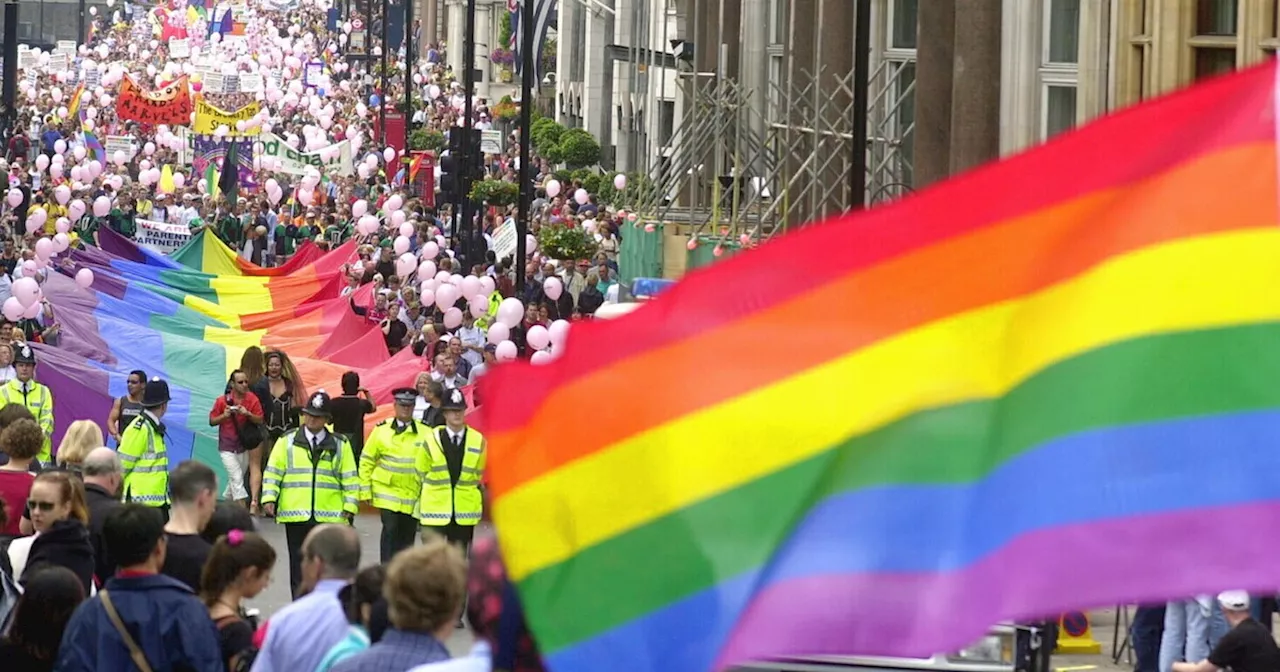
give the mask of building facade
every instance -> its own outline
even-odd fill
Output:
[[[738,214],[762,200],[788,200],[762,216],[797,222],[819,218],[847,207],[852,124],[854,0],[560,0],[560,54],[556,82],[556,113],[562,124],[587,128],[601,140],[608,168],[653,173],[665,166],[667,210],[689,209],[689,221],[725,220],[725,190],[736,192]],[[922,46],[938,54],[938,41],[955,40],[941,55],[954,61],[953,49],[967,50],[968,62],[978,62],[984,44],[998,47],[998,63],[967,75],[999,87],[985,100],[960,100],[974,86],[955,80],[953,108],[969,107],[969,121],[986,114],[993,152],[1005,154],[1024,149],[1110,111],[1270,57],[1280,45],[1278,0],[872,0],[868,199],[873,202],[896,197],[916,186],[917,139],[927,158],[942,134],[956,135],[964,122],[929,123],[937,105],[916,106],[916,98],[939,101],[921,58]],[[936,15],[920,15],[924,4],[932,12],[947,3],[952,9],[939,30]]]

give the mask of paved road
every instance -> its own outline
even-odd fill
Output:
[[[289,585],[289,575],[287,549],[284,528],[269,519],[259,519],[260,531],[272,544],[279,554],[270,586],[256,599],[250,602],[250,607],[260,609],[264,617],[268,616],[289,603],[291,599]],[[362,515],[356,519],[356,528],[360,536],[362,552],[362,566],[377,563],[379,558],[380,519],[375,515]],[[458,630],[446,645],[454,655],[463,655],[470,651],[472,639],[469,630]]]

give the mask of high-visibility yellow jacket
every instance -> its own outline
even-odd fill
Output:
[[[486,445],[483,434],[468,426],[464,440],[464,450],[461,470],[456,484],[452,481],[443,447],[450,440],[447,428],[442,426],[428,433],[425,450],[419,453],[416,468],[424,480],[415,514],[423,526],[444,526],[455,520],[459,525],[475,525],[479,523],[482,515],[482,497],[479,489],[486,459]]]
[[[15,378],[8,381],[0,389],[0,408],[12,403],[16,403],[28,408],[46,435],[38,458],[43,464],[51,460],[51,437],[54,430],[53,396],[48,387],[33,380],[24,385]]]
[[[304,430],[299,429],[288,432],[279,438],[272,448],[264,476],[261,497],[261,504],[276,503],[276,522],[285,523],[306,522],[313,519],[320,523],[346,523],[345,513],[355,514],[358,510],[359,478],[353,452],[349,442],[331,431],[326,431],[325,436],[316,447],[310,446]]]
[[[361,501],[372,501],[373,506],[380,509],[408,514],[412,514],[421,492],[422,479],[416,468],[418,453],[425,451],[425,443],[432,430],[424,424],[411,420],[397,432],[397,419],[388,419],[376,425],[365,444],[359,464],[360,496]]]
[[[125,429],[121,436],[118,452],[123,468],[123,496],[126,501],[131,501],[158,508],[169,504],[168,460],[162,425],[144,409]]]

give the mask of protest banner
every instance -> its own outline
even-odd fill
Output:
[[[184,38],[180,39],[174,38],[169,40],[169,53],[171,58],[188,58],[191,52],[190,45],[190,38]]]
[[[219,72],[211,70],[207,70],[201,73],[201,94],[222,94],[224,85],[224,76]]]
[[[70,56],[68,53],[56,53],[50,56],[46,69],[47,72],[60,72],[68,69]]]
[[[151,125],[165,124],[174,125],[184,125],[189,123],[192,105],[187,76],[183,76],[167,86],[157,90],[146,92],[127,74],[120,84],[116,102],[117,117],[122,120],[129,120]]]
[[[169,254],[180,248],[189,241],[191,234],[189,227],[181,224],[174,224],[140,219],[136,220],[137,228],[135,235],[135,243],[163,254]]]
[[[517,229],[514,221],[508,220],[501,225],[494,231],[491,248],[498,259],[502,259],[515,253],[517,245]]]
[[[192,166],[195,174],[204,176],[211,163],[217,171],[223,170],[223,162],[232,143],[237,146],[238,177],[241,188],[251,190],[256,188],[257,184],[254,177],[254,149],[255,139],[247,136],[229,136],[224,138],[208,135],[194,135]]]
[[[108,157],[114,157],[116,151],[123,151],[127,157],[133,158],[137,151],[135,147],[131,136],[118,136],[110,135],[105,138],[103,145],[105,152]]]
[[[355,173],[350,142],[346,140],[315,152],[299,152],[288,145],[284,139],[272,133],[263,132],[256,146],[258,157],[270,157],[279,161],[281,165],[277,172],[295,175],[306,175],[308,168],[315,168],[323,174],[343,176],[351,176]]]
[[[256,102],[244,106],[237,110],[230,112],[220,109],[201,98],[196,103],[196,115],[192,130],[195,134],[212,135],[219,126],[227,126],[231,135],[257,136],[261,130],[257,127],[248,128],[243,131],[239,131],[236,126],[237,122],[248,121],[260,112],[260,103]]]
[[[503,150],[503,134],[501,130],[490,129],[481,131],[481,152],[484,154],[502,154]]]

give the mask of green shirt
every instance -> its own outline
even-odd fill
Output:
[[[243,231],[240,220],[237,216],[231,215],[225,215],[219,218],[216,229],[216,233],[225,243],[236,249],[243,241]]]

